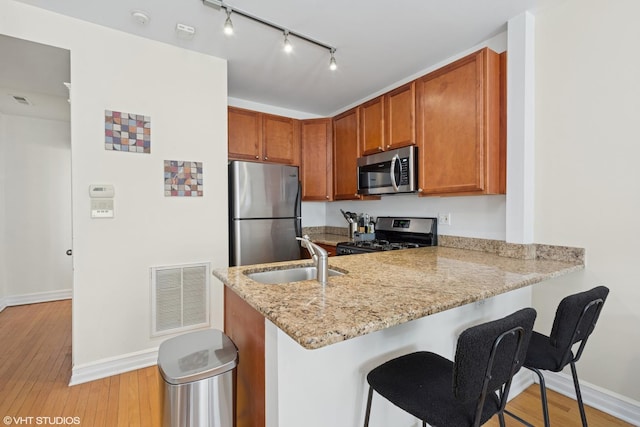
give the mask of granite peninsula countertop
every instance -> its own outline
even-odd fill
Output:
[[[309,260],[293,261],[214,269],[213,274],[254,308],[306,349],[316,349],[500,294],[572,272],[584,269],[583,259],[555,260],[546,257],[529,259],[513,258],[483,251],[440,246],[334,257],[329,258],[329,267],[347,273],[342,276],[332,276],[324,287],[314,280],[271,285],[262,284],[249,279],[244,273],[273,270],[298,266],[313,265]]]

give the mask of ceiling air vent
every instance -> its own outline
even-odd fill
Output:
[[[16,102],[25,105],[31,105],[31,103],[26,97],[22,96],[15,95],[11,95]]]

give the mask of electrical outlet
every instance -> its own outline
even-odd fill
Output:
[[[441,225],[451,225],[451,214],[449,213],[441,213],[439,214],[438,215],[438,224]]]

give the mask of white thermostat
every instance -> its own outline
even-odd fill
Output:
[[[114,198],[115,193],[113,185],[105,184],[101,184],[99,185],[90,185],[89,190],[91,209],[91,218],[114,218]]]

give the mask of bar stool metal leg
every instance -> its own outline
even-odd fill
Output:
[[[368,427],[369,424],[370,414],[372,399],[373,390],[371,386],[369,388],[366,410],[365,416],[364,427]]]
[[[574,362],[570,363],[571,368],[574,385],[576,393],[576,397],[578,404],[580,412],[583,427],[587,427],[588,425],[585,411],[578,379],[576,367]]]
[[[546,389],[546,385],[542,373],[537,368],[527,367],[531,370],[536,373],[539,379],[540,390],[541,394],[541,399],[543,412],[544,422],[545,427],[550,427],[548,407]]]

